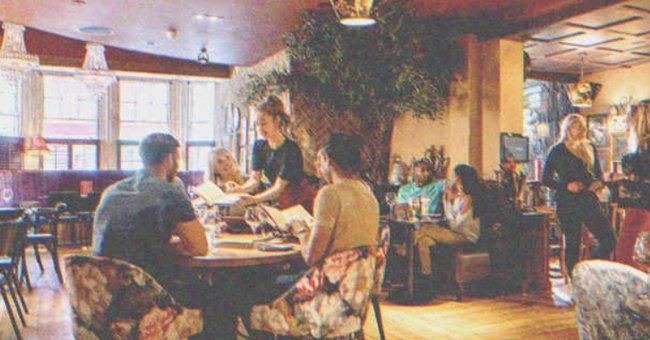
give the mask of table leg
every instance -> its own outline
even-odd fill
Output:
[[[414,236],[415,234],[412,227],[408,226],[407,229],[406,241],[407,271],[407,283],[406,281],[407,289],[407,296],[408,300],[412,300],[414,296],[414,245]]]

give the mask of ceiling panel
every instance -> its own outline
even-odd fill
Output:
[[[527,32],[529,38],[525,43],[524,49],[531,56],[532,70],[540,72],[554,72],[579,74],[582,67],[584,73],[592,73],[616,67],[625,67],[650,61],[650,0],[637,0],[624,2],[585,14],[566,19],[553,25]],[[562,36],[569,32],[573,32],[570,36]],[[583,54],[585,62],[581,62]]]

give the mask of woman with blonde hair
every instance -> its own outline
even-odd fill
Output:
[[[591,253],[593,258],[608,258],[616,243],[612,228],[608,219],[600,208],[599,201],[595,193],[603,188],[602,173],[594,146],[585,138],[586,130],[585,119],[579,114],[574,113],[565,117],[561,126],[561,136],[559,140],[549,151],[543,173],[543,184],[556,191],[556,211],[565,235],[566,245],[566,264],[570,274],[579,257],[582,225],[584,224],[598,240],[598,247]]]
[[[231,182],[238,184],[242,184],[245,182],[245,178],[239,168],[238,164],[230,150],[222,147],[222,148],[213,149],[208,158],[208,168],[206,172],[206,180],[212,181],[222,189],[226,190],[226,183]]]

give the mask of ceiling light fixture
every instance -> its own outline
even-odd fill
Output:
[[[165,32],[165,34],[168,39],[173,41],[178,39],[179,33],[177,29],[173,27],[169,27]]]
[[[203,47],[197,57],[197,61],[201,64],[206,64],[210,62],[210,58],[207,48]]]
[[[348,26],[359,27],[374,25],[376,22],[374,18],[372,18],[372,12],[373,0],[329,0],[337,17],[341,24]]]
[[[109,86],[117,80],[113,72],[109,71],[108,65],[105,56],[105,49],[103,45],[94,43],[86,43],[86,53],[83,64],[82,69],[77,72],[77,77],[89,90],[97,99],[101,98],[107,91]]]
[[[39,66],[39,60],[38,56],[27,53],[24,38],[25,26],[4,22],[2,26],[4,30],[2,44],[0,47],[0,74],[10,82],[18,82],[33,70]]]
[[[222,16],[217,16],[208,14],[196,13],[192,15],[193,19],[197,20],[198,21],[208,21],[212,23],[220,23],[224,21],[224,17]]]
[[[586,52],[582,52],[579,54],[581,59],[580,66],[580,77],[577,83],[568,85],[567,94],[571,102],[572,106],[580,108],[587,108],[591,107],[594,99],[600,90],[601,85],[596,83],[592,83],[584,81],[584,68]]]
[[[89,25],[91,26],[82,26],[78,28],[78,31],[85,34],[96,36],[109,36],[114,34],[114,32],[111,28],[103,26]]]

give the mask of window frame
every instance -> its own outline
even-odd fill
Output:
[[[63,144],[67,145],[68,151],[67,169],[62,171],[95,171],[100,170],[100,152],[101,144],[99,139],[71,139],[49,138],[45,138],[46,144]],[[95,165],[95,169],[91,170],[75,169],[73,167],[73,163],[74,158],[73,147],[75,145],[94,145],[96,148]],[[44,171],[60,171],[62,170],[51,170],[41,169]]]

